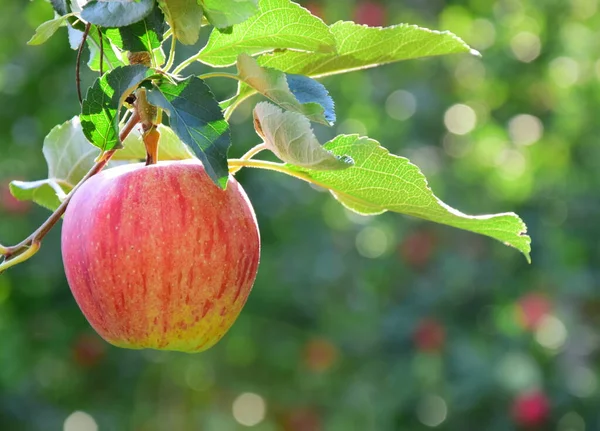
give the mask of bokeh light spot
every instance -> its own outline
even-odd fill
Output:
[[[236,398],[233,403],[232,410],[234,418],[239,424],[250,427],[257,425],[263,421],[266,415],[266,401],[260,396],[253,393],[243,393]]]
[[[447,416],[447,405],[444,399],[436,395],[429,395],[422,398],[417,408],[417,415],[420,422],[429,427],[436,427],[443,423]]]
[[[514,56],[521,62],[529,63],[536,59],[541,54],[541,42],[538,36],[530,32],[520,32],[511,39],[510,46]]]
[[[585,431],[586,427],[584,419],[580,415],[575,412],[568,412],[559,420],[557,428],[558,431]]]
[[[356,238],[356,247],[358,252],[364,257],[375,259],[384,255],[388,250],[389,242],[390,242],[386,233],[383,229],[375,226],[367,226],[359,232]]]
[[[368,133],[367,127],[363,122],[356,119],[349,118],[338,125],[337,130],[339,134],[357,134],[361,136],[366,136]]]
[[[96,422],[92,416],[82,411],[76,411],[69,415],[66,419],[63,426],[63,431],[98,431],[98,426]]]
[[[514,117],[509,121],[509,134],[514,143],[521,145],[530,145],[540,140],[543,134],[544,129],[541,120],[534,116],[526,114],[522,114]]]
[[[551,61],[549,68],[549,72],[552,79],[557,86],[563,88],[568,88],[577,83],[580,75],[580,68],[578,62],[569,57],[559,57]]]
[[[417,106],[416,100],[413,94],[404,90],[397,90],[389,95],[386,101],[385,108],[387,113],[391,118],[401,121],[409,119],[415,114]]]
[[[477,117],[475,111],[470,106],[462,104],[455,104],[447,110],[444,116],[444,123],[449,132],[458,135],[464,135],[469,133],[475,128],[477,121]]]
[[[569,391],[574,395],[581,398],[586,398],[595,394],[598,388],[598,382],[596,374],[587,367],[579,366],[571,369],[568,374],[566,385]]]
[[[557,351],[563,347],[566,341],[568,334],[565,326],[562,321],[553,315],[546,315],[540,322],[535,334],[536,341],[542,346],[550,350]]]

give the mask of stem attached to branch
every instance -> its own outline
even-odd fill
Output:
[[[66,210],[71,198],[84,182],[101,171],[107,164],[117,150],[113,149],[104,153],[90,170],[68,195],[60,205],[48,219],[34,232],[30,236],[20,243],[10,247],[0,246],[0,255],[5,256],[5,261],[0,264],[0,273],[9,268],[30,258],[39,250],[42,240],[47,234],[58,222]],[[120,140],[123,141],[129,134],[139,121],[139,115],[135,111],[120,133]]]

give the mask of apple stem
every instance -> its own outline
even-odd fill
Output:
[[[58,222],[64,214],[71,199],[74,194],[84,182],[101,171],[107,164],[117,150],[113,149],[103,153],[95,164],[82,179],[66,197],[60,205],[44,223],[26,239],[17,245],[8,247],[0,246],[0,256],[4,256],[4,260],[0,265],[0,273],[12,266],[23,262],[33,256],[39,250],[42,240],[47,234]],[[119,137],[122,142],[128,136],[140,119],[139,114],[135,111],[121,131]]]
[[[144,133],[143,138],[144,143],[146,148],[147,157],[146,158],[146,166],[158,163],[158,151],[159,145],[160,133],[157,129],[156,126],[152,126],[148,131]]]

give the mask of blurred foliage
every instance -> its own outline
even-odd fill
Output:
[[[477,235],[392,214],[369,218],[349,214],[327,194],[296,180],[268,172],[244,171],[238,175],[255,206],[263,239],[262,263],[254,290],[238,322],[214,349],[199,355],[121,350],[104,343],[93,333],[70,294],[60,260],[59,228],[50,234],[36,258],[0,276],[0,430],[54,430],[81,431],[102,430],[240,430],[253,423],[256,431],[371,431],[436,429],[505,431],[520,429],[579,431],[600,429],[599,393],[600,231],[600,183],[597,108],[600,102],[600,18],[598,0],[431,0],[379,1],[327,0],[303,3],[330,23],[344,18],[379,26],[405,22],[454,32],[483,53],[481,58],[461,55],[407,62],[323,80],[337,102],[338,126],[316,128],[323,140],[345,132],[365,133],[421,167],[438,196],[469,214],[515,211],[528,223],[533,241],[532,266],[513,250]],[[74,75],[75,52],[70,50],[64,29],[44,47],[25,46],[37,25],[53,15],[46,1],[3,0],[0,18],[0,235],[3,243],[18,243],[48,216],[45,210],[12,200],[6,186],[10,179],[44,179],[46,170],[40,146],[46,133],[78,112]],[[249,102],[234,117],[234,157],[259,142],[251,128]],[[226,81],[217,91],[224,96],[234,91]],[[82,77],[88,85],[94,77],[90,72]]]

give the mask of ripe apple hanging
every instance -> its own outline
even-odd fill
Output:
[[[62,232],[62,253],[67,278],[74,297],[89,322],[104,339],[117,346],[137,349],[144,348],[197,352],[210,348],[227,332],[238,316],[249,295],[257,273],[260,251],[260,238],[254,211],[242,187],[230,176],[226,191],[214,185],[200,162],[196,161],[158,162],[150,167],[139,164],[116,167],[102,172],[83,184],[75,194],[65,214]]]

